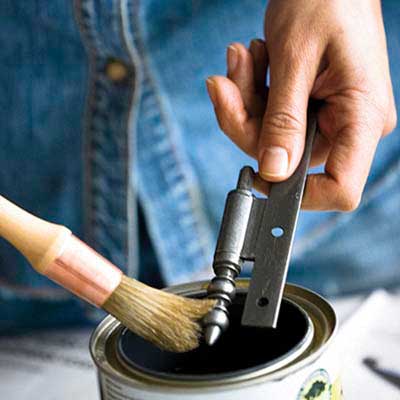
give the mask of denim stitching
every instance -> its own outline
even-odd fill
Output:
[[[138,116],[138,106],[140,99],[142,89],[140,84],[142,77],[140,59],[136,49],[133,44],[134,41],[129,28],[129,23],[132,19],[133,2],[130,0],[121,1],[121,16],[123,37],[126,50],[129,54],[136,71],[134,85],[135,89],[129,113],[128,122],[128,150],[130,153],[132,161],[128,169],[128,199],[127,203],[128,209],[128,234],[131,239],[128,243],[128,268],[127,273],[131,276],[137,276],[139,265],[137,243],[138,243],[137,204],[137,196],[135,188],[137,187],[137,181],[135,164],[137,159],[136,130],[136,124]],[[136,245],[136,251],[132,251],[133,245]]]
[[[177,281],[189,278],[190,274],[197,273],[198,268],[209,268],[209,264],[211,243],[208,222],[202,212],[202,207],[199,199],[201,193],[194,193],[188,185],[188,181],[195,182],[195,178],[192,171],[186,171],[185,167],[190,168],[190,164],[177,153],[176,144],[171,137],[175,134],[165,109],[162,98],[155,83],[154,73],[151,69],[151,62],[148,57],[141,31],[135,25],[135,37],[137,41],[137,47],[145,66],[144,73],[142,97],[142,112],[141,116],[143,123],[152,129],[146,134],[152,138],[150,146],[141,149],[140,159],[144,162],[149,163],[153,160],[161,166],[162,173],[160,185],[166,186],[168,192],[163,195],[171,197],[175,203],[175,211],[181,227],[178,237],[162,238],[164,246],[156,246],[158,257],[163,268],[165,279]],[[150,202],[152,201],[144,191],[148,183],[144,181],[140,183],[145,187],[138,193],[149,223],[149,230],[153,239],[159,236],[157,228],[160,222],[156,220]],[[177,262],[171,262],[175,256],[167,252],[168,243],[185,249],[183,265],[187,270],[180,269]],[[140,21],[136,18],[135,23],[140,26]],[[180,223],[184,220],[184,224]]]
[[[132,53],[126,49],[125,34],[120,32],[119,28],[125,17],[126,2],[113,2],[107,16],[112,22],[112,35],[105,38],[101,36],[102,32],[97,30],[96,22],[95,5],[92,0],[75,0],[75,7],[83,41],[88,52],[90,73],[90,80],[84,126],[85,138],[84,160],[86,174],[85,178],[86,196],[85,200],[86,222],[86,239],[100,252],[123,269],[128,269],[130,274],[136,274],[135,258],[132,248],[137,241],[133,240],[135,234],[133,225],[135,203],[131,188],[132,175],[131,158],[132,144],[131,140],[133,115],[131,110],[135,100],[134,96],[137,79],[136,75],[122,87],[118,88],[105,76],[104,68],[110,56],[118,57],[132,67]],[[120,118],[113,118],[112,108],[115,95],[128,98],[122,121],[123,129],[119,124]],[[114,197],[109,196],[109,189],[120,194]],[[97,7],[106,7],[110,5],[105,2],[96,4]]]

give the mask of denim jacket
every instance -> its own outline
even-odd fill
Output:
[[[240,169],[244,164],[257,165],[220,133],[204,85],[206,76],[225,72],[225,48],[233,41],[248,43],[252,38],[261,37],[265,2],[257,0],[207,1],[116,0],[28,1],[2,0],[0,4],[0,72],[1,98],[0,193],[39,216],[66,225],[130,276],[151,279],[158,271],[166,285],[210,277],[213,252],[227,192],[234,187]],[[400,136],[395,133],[381,141],[359,210],[350,214],[301,212],[288,279],[330,295],[400,283]],[[0,242],[0,332],[29,327],[81,323],[99,317],[91,308],[31,269],[25,260],[5,242]],[[400,93],[400,6],[393,0],[383,2],[394,88],[397,98]]]

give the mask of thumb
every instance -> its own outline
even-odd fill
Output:
[[[287,179],[296,169],[301,159],[304,148],[308,100],[312,85],[310,77],[310,72],[300,66],[295,67],[293,63],[287,63],[284,67],[282,63],[275,68],[271,64],[270,77],[270,87],[268,97],[267,107],[258,141],[258,149],[259,173],[261,177],[268,181],[275,182]]]

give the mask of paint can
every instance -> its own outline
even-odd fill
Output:
[[[90,340],[90,350],[98,371],[101,400],[188,400],[196,399],[219,400],[248,399],[279,400],[342,400],[340,376],[340,361],[334,345],[337,322],[335,312],[327,301],[315,293],[301,287],[287,284],[276,329],[261,329],[241,327],[240,320],[249,283],[248,279],[238,279],[237,284],[237,296],[230,310],[230,328],[213,348],[203,344],[192,352],[177,354],[162,351],[127,330],[111,316],[106,317],[95,330]],[[165,289],[171,292],[190,297],[206,297],[208,282],[195,282]]]

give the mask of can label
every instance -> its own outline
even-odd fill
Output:
[[[254,388],[250,393],[242,388],[233,389],[229,389],[221,393],[208,393],[206,394],[185,392],[177,393],[169,393],[168,388],[163,392],[154,393],[150,390],[142,390],[128,387],[120,383],[109,377],[100,379],[102,400],[166,400],[219,399],[227,400],[238,399],[243,399],[250,394],[253,400],[273,400],[278,398],[292,400],[343,400],[342,390],[340,377],[336,377],[332,384],[328,372],[323,369],[317,369],[307,377],[296,396],[296,380],[288,379],[283,382],[274,382]]]
[[[297,400],[342,400],[341,387],[341,383],[338,377],[332,384],[328,372],[324,369],[318,369],[311,374],[306,380],[302,386],[298,395]]]

